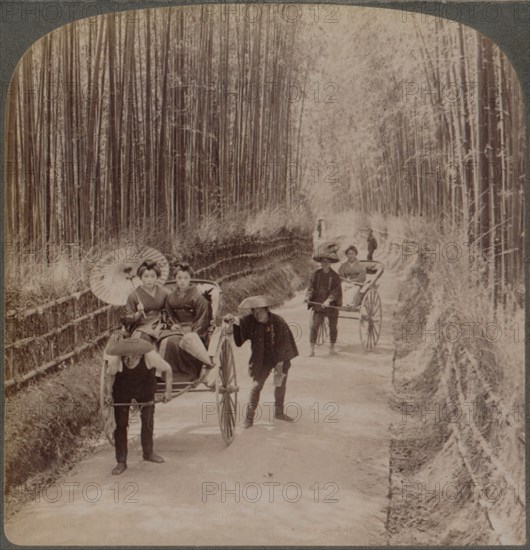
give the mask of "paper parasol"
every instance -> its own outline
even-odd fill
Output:
[[[169,276],[169,263],[162,253],[150,247],[132,244],[128,244],[108,252],[99,260],[90,273],[89,281],[91,290],[98,298],[107,303],[118,306],[126,305],[128,296],[142,283],[136,274],[138,269],[144,261],[155,261],[161,270],[161,275],[158,279],[159,283],[163,284]]]
[[[184,335],[181,339],[179,343],[179,347],[194,357],[199,360],[204,364],[211,365],[210,356],[209,358],[208,352],[198,334],[193,332],[189,332]]]

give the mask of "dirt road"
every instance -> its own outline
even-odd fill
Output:
[[[272,378],[262,393],[261,417],[251,429],[243,430],[239,414],[237,438],[227,449],[219,436],[212,393],[187,394],[166,405],[157,405],[155,420],[155,451],[167,460],[163,465],[143,462],[138,437],[139,421],[130,428],[128,470],[118,478],[109,474],[115,463],[113,449],[104,440],[96,452],[81,462],[5,525],[7,537],[15,544],[24,545],[384,545],[388,489],[388,427],[392,419],[387,403],[391,385],[392,353],[392,312],[397,296],[397,284],[392,273],[383,274],[380,289],[384,312],[382,336],[375,351],[369,354],[360,347],[357,321],[339,320],[339,356],[329,356],[327,348],[319,347],[315,358],[308,358],[308,315],[301,293],[278,311],[292,326],[298,337],[300,356],[293,361],[287,388],[288,413],[298,419],[292,424],[272,420]],[[247,374],[248,346],[236,349],[241,405],[247,404],[250,379]]]

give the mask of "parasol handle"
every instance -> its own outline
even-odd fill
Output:
[[[137,290],[134,286],[134,284],[132,281],[132,279],[130,279],[134,289],[134,292],[138,300],[139,304],[141,304],[143,308],[144,306],[144,305],[140,299],[138,295]],[[146,319],[147,318],[144,309],[142,312],[144,319]]]

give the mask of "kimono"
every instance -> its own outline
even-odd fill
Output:
[[[202,365],[201,361],[192,356],[180,348],[179,344],[182,337],[185,333],[192,331],[197,333],[206,345],[210,317],[210,304],[198,289],[194,286],[190,286],[182,296],[176,291],[168,295],[166,302],[166,310],[170,318],[174,322],[173,333],[161,342],[160,351],[163,358],[171,365],[174,375],[180,378],[194,379],[199,376]]]
[[[356,259],[352,264],[349,260],[340,265],[338,272],[341,277],[348,280],[343,281],[344,304],[354,306],[358,305],[359,295],[358,297],[359,285],[362,285],[366,280],[366,270],[359,260]]]
[[[162,324],[160,314],[164,309],[169,292],[160,285],[156,285],[154,295],[152,295],[142,287],[138,287],[134,292],[129,295],[126,306],[125,314],[122,318],[122,322],[129,325],[129,329],[135,337],[141,337],[150,341],[157,340],[160,336],[162,329]],[[140,302],[143,304],[145,316],[142,314],[139,319],[135,319],[135,315],[138,311],[137,307]]]
[[[341,277],[349,279],[354,282],[364,283],[366,279],[366,271],[364,267],[359,260],[356,259],[353,263],[348,260],[343,263],[339,268],[338,272]]]

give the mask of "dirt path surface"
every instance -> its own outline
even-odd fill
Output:
[[[109,474],[115,463],[113,448],[103,440],[98,450],[41,494],[38,502],[31,502],[4,526],[9,541],[23,545],[386,545],[385,526],[388,500],[389,426],[393,416],[387,404],[391,386],[392,360],[392,313],[397,297],[397,281],[392,273],[382,275],[380,290],[383,306],[383,330],[377,349],[369,354],[360,345],[357,321],[339,320],[338,356],[329,356],[327,347],[320,346],[315,358],[308,358],[308,313],[301,293],[278,310],[298,335],[299,357],[293,361],[287,388],[288,414],[299,418],[292,424],[272,420],[272,376],[262,392],[261,417],[251,429],[243,430],[239,412],[236,440],[226,449],[220,438],[212,393],[185,394],[166,405],[157,405],[155,420],[155,451],[165,458],[165,464],[144,463],[141,456],[138,419],[130,426],[128,470],[119,477]],[[247,372],[248,344],[236,350],[240,405],[247,404],[250,381]]]

